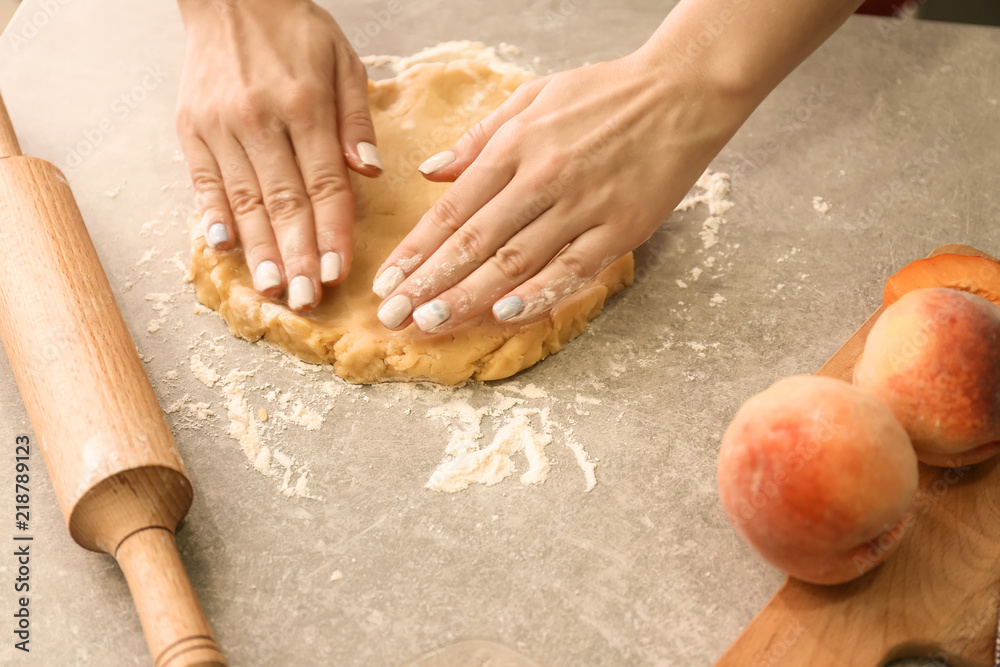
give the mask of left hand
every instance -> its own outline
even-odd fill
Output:
[[[639,51],[624,58],[565,72],[523,84],[503,105],[463,136],[451,150],[434,156],[420,167],[430,181],[455,181],[380,267],[373,289],[384,298],[378,317],[389,329],[399,329],[414,321],[423,332],[445,332],[492,309],[499,322],[522,322],[545,312],[576,291],[613,262],[645,241],[669,214],[746,117],[745,110],[708,84],[693,67],[682,68],[653,62]]]

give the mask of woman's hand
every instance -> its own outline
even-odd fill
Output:
[[[639,54],[562,73],[523,84],[502,106],[462,137],[450,150],[431,157],[420,169],[431,181],[456,181],[385,261],[372,289],[384,299],[378,317],[388,328],[397,329],[413,320],[422,331],[444,332],[491,309],[499,321],[514,322],[530,319],[562,301],[621,256],[645,241],[678,203],[743,120],[743,114],[710,93],[700,82],[652,65]]]
[[[420,168],[431,180],[456,181],[382,265],[372,289],[384,299],[378,315],[385,326],[397,330],[412,320],[424,331],[444,332],[492,308],[497,320],[515,322],[531,318],[563,300],[610,263],[645,240],[669,214],[713,158],[771,90],[848,18],[862,0],[813,0],[796,4],[781,0],[687,0],[677,4],[648,42],[636,52],[622,59],[562,73],[521,86],[511,98],[448,151],[433,156]]]
[[[188,162],[207,243],[219,251],[233,247],[238,234],[258,291],[274,297],[288,287],[288,306],[299,311],[314,306],[321,298],[321,284],[335,284],[346,278],[352,259],[354,208],[348,167],[368,177],[380,174],[381,165],[367,103],[367,73],[332,16],[308,0],[243,0],[237,3],[202,0],[180,0],[187,36],[187,50],[177,113],[178,134]]]

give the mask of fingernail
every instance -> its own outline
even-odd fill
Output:
[[[433,173],[453,163],[457,157],[454,151],[448,150],[434,155],[422,163],[417,169],[425,175]]]
[[[305,276],[300,275],[292,279],[289,286],[288,306],[295,311],[313,302],[315,294],[314,287],[312,280]]]
[[[379,309],[377,316],[381,323],[389,329],[396,329],[409,315],[412,309],[411,301],[404,294],[399,294],[388,301],[383,307]]]
[[[214,249],[227,242],[229,239],[228,231],[225,225],[217,222],[211,225],[207,231],[207,241],[210,247]]]
[[[267,260],[260,263],[255,270],[255,288],[262,293],[281,284],[281,274],[275,262]]]
[[[496,302],[492,309],[495,316],[499,321],[505,321],[510,319],[521,313],[524,308],[524,304],[521,298],[516,296],[510,296]]]
[[[384,298],[403,282],[405,275],[403,271],[397,266],[392,266],[387,269],[374,281],[372,289],[380,298]]]
[[[357,145],[357,150],[360,158],[363,165],[375,167],[381,170],[383,167],[379,151],[375,145],[367,142],[359,142]]]
[[[421,331],[428,332],[441,324],[449,318],[451,314],[450,305],[444,300],[438,299],[422,305],[413,312],[413,320]]]
[[[335,252],[326,252],[321,258],[321,282],[325,283],[335,281],[340,277],[342,265],[342,261],[340,255]]]

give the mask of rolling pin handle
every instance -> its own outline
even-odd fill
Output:
[[[153,656],[155,667],[226,667],[226,663],[192,587],[181,560],[173,533],[161,527],[151,527],[134,532],[124,538],[116,550],[115,557],[124,575],[135,602],[140,622]]]

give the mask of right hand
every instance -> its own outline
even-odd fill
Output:
[[[352,261],[354,206],[348,168],[366,176],[379,176],[381,167],[367,101],[367,72],[332,16],[309,0],[242,0],[238,3],[197,0],[179,1],[187,35],[187,49],[176,118],[179,137],[189,168],[207,243],[217,251],[233,248],[238,235],[257,290],[268,296],[279,296],[287,286],[289,307],[305,311],[320,302],[322,284],[335,285],[347,276]]]

